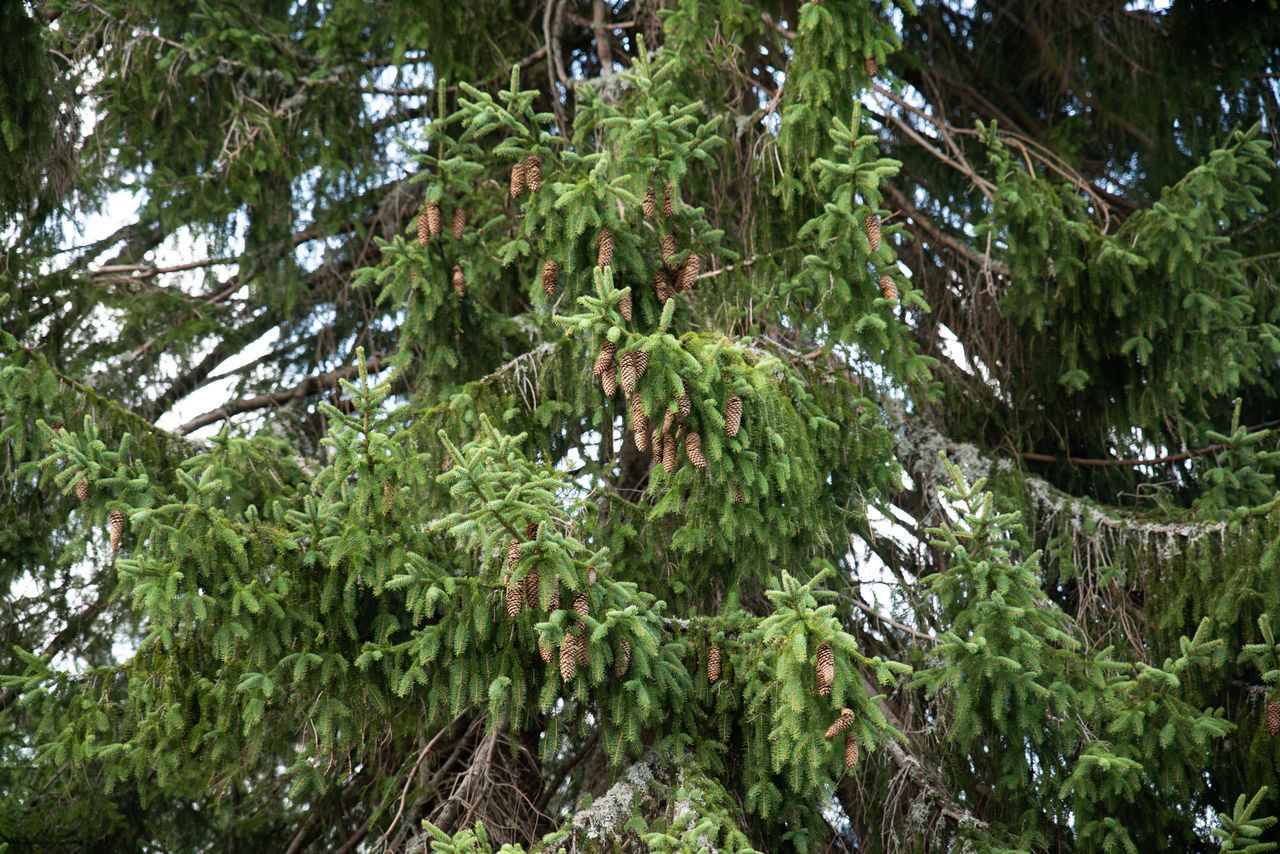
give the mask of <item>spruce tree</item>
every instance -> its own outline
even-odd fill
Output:
[[[736,0],[241,4],[50,0],[0,6],[0,488],[0,850],[347,851],[645,850],[1091,852],[1274,850],[1280,809],[1280,433],[1280,235],[1277,142],[1280,11],[1251,4],[901,0],[749,4]]]

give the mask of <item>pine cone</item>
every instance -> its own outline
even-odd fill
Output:
[[[528,190],[532,193],[536,193],[540,189],[541,183],[541,159],[539,155],[535,154],[529,154],[525,159],[523,163],[524,167],[524,180]]]
[[[578,646],[583,642],[574,634],[566,634],[560,651],[559,668],[562,680],[567,683],[573,679],[576,673],[577,663],[579,656]]]
[[[560,604],[559,583],[553,579],[553,587],[549,603],[549,610],[554,611],[559,610]]]
[[[648,186],[646,190],[642,204],[642,213],[645,219],[656,219],[657,211],[656,192],[652,186]]]
[[[625,321],[630,322],[632,319],[633,310],[632,299],[630,292],[626,292],[621,298],[619,304],[619,311]]]
[[[617,393],[618,387],[618,383],[616,367],[616,362],[611,358],[600,377],[602,389],[606,397],[611,398]]]
[[[631,648],[629,642],[625,637],[620,640],[620,650],[615,659],[614,676],[621,679],[628,669],[631,656]]]
[[[440,204],[434,201],[427,203],[425,210],[427,230],[430,237],[438,237],[442,231],[442,216]]]
[[[85,479],[81,478],[77,482],[75,486],[75,491],[78,499],[83,502],[88,499],[90,491],[89,485]]]
[[[864,60],[864,70],[868,77],[875,78],[878,74],[878,66],[874,57],[866,57]]]
[[[558,268],[555,260],[546,260],[542,266],[541,281],[542,287],[547,296],[551,297],[556,294],[558,285]]]
[[[725,430],[727,438],[734,438],[738,433],[741,425],[742,409],[742,401],[740,397],[735,395],[730,397],[726,403],[725,412]]]
[[[815,655],[816,663],[816,673],[817,689],[819,696],[829,696],[833,685],[835,669],[834,654],[829,644],[823,643],[818,648]]]
[[[664,264],[670,266],[677,252],[675,237],[670,233],[664,233],[661,238],[661,251]]]
[[[883,298],[887,300],[898,300],[899,296],[899,292],[895,282],[889,274],[885,274],[880,277],[879,283]]]
[[[653,428],[650,438],[650,447],[654,465],[662,464],[664,459],[664,437],[658,428]]]
[[[452,284],[456,294],[460,298],[465,297],[466,293],[466,279],[461,266],[455,265],[452,272]]]
[[[419,244],[424,246],[428,243],[429,231],[426,206],[419,210],[417,217],[417,235]]]
[[[828,728],[823,735],[825,739],[830,740],[853,724],[854,720],[854,716],[852,710],[848,708],[842,708],[840,715]]]
[[[550,665],[554,660],[553,648],[545,636],[539,634],[538,641],[538,652],[543,662]]]
[[[110,538],[110,547],[114,551],[118,548],[122,539],[126,524],[126,518],[123,512],[117,509],[109,511],[108,522]]]
[[[686,453],[691,463],[698,469],[705,469],[707,466],[707,461],[702,449],[702,444],[700,436],[697,432],[690,432],[685,439],[685,445]]]
[[[600,352],[595,361],[593,367],[593,375],[597,376],[601,376],[614,361],[614,357],[617,350],[617,344],[606,340],[602,345]]]
[[[505,603],[506,611],[509,617],[514,618],[518,616],[521,612],[523,604],[523,585],[521,582],[510,580],[510,576],[508,576],[505,593]]]
[[[637,382],[642,378],[647,368],[650,358],[649,353],[643,350],[634,350],[634,362],[637,374]]]
[[[590,608],[590,602],[589,598],[585,592],[575,592],[572,603],[572,610],[579,615],[588,615]]]
[[[687,419],[691,413],[691,399],[690,395],[686,394],[676,398],[678,410],[678,415],[681,420]]]
[[[612,233],[608,228],[604,228],[600,232],[597,239],[598,249],[598,255],[597,266],[602,268],[610,265],[613,257],[615,246],[615,242]]]
[[[674,212],[674,203],[671,185],[668,183],[664,189],[664,195],[663,212],[665,217],[669,218],[673,216]]]
[[[630,400],[631,420],[635,443],[638,450],[643,453],[648,451],[648,436],[650,428],[649,420],[643,409],[643,404],[639,396],[632,396]]]
[[[464,235],[466,223],[466,212],[464,208],[460,206],[454,209],[452,216],[452,236],[455,241],[460,241]]]
[[[1276,736],[1280,731],[1280,701],[1273,700],[1267,703],[1266,710],[1266,728],[1270,736]]]
[[[669,433],[675,421],[675,413],[668,409],[664,414],[664,419],[662,424],[661,431],[664,434]]]
[[[524,597],[526,606],[532,609],[537,608],[540,602],[539,575],[537,568],[533,566],[525,576],[523,581],[524,589]]]
[[[580,637],[575,647],[578,668],[586,668],[588,665],[587,646],[585,638]]]
[[[526,540],[533,540],[536,538],[538,531],[538,523],[534,522],[526,524],[525,534]]]
[[[878,216],[874,214],[869,214],[864,221],[864,228],[871,246],[872,252],[878,252],[881,245],[881,229],[880,220]]]
[[[517,565],[521,555],[521,548],[519,540],[513,538],[509,541],[506,559],[506,563],[508,570],[514,570]]]
[[[653,284],[657,298],[661,304],[674,297],[674,291],[671,286],[665,271],[660,270],[655,273]]]
[[[676,451],[678,443],[672,436],[665,436],[663,443],[663,454],[662,461],[664,472],[669,475],[674,473],[677,469],[679,464]]]
[[[700,259],[697,254],[691,253],[678,272],[676,279],[676,292],[683,292],[692,289],[696,282],[701,270]]]
[[[510,197],[514,199],[518,198],[524,191],[526,184],[526,166],[525,161],[521,160],[516,162],[512,168],[510,178]]]
[[[845,747],[844,762],[847,769],[851,771],[856,767],[859,759],[859,747],[857,738],[852,733],[846,736]]]
[[[638,378],[635,366],[635,355],[634,351],[625,351],[620,358],[620,376],[621,384],[625,394],[629,398],[634,394],[636,385]]]
[[[722,665],[721,649],[717,645],[712,645],[708,651],[707,666],[707,677],[710,684],[713,685],[717,683],[721,677]]]

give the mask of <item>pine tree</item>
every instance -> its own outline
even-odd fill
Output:
[[[813,2],[358,4],[61,2],[0,4],[0,488],[0,663],[0,845],[19,850],[505,850],[1263,851],[1278,841],[1280,440],[1275,421],[1280,365],[1280,188],[1275,147],[1280,16],[1248,4]]]

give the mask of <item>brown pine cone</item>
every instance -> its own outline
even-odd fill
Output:
[[[816,663],[816,673],[817,689],[819,696],[829,696],[833,685],[835,670],[835,663],[832,648],[824,642],[818,648],[815,655]]]
[[[556,294],[558,286],[558,268],[555,260],[546,260],[543,265],[541,275],[541,281],[542,287],[547,296],[551,297]]]
[[[576,645],[577,664],[579,668],[586,668],[588,664],[587,646],[586,639],[580,637]]]
[[[674,291],[669,281],[665,271],[660,270],[655,273],[653,284],[657,298],[661,304],[674,297]]]
[[[113,551],[117,550],[121,542],[126,524],[126,518],[123,512],[117,509],[109,511],[108,522],[110,541],[110,546]]]
[[[674,212],[674,204],[672,188],[668,182],[664,190],[664,195],[663,212],[665,217],[669,218],[673,216]]]
[[[452,284],[456,294],[460,298],[465,297],[466,293],[466,279],[461,266],[455,265],[452,272]]]
[[[615,360],[611,358],[600,376],[601,384],[602,389],[606,397],[611,398],[615,396],[618,390],[617,367]]]
[[[634,394],[636,385],[638,378],[635,366],[635,355],[634,351],[625,351],[620,358],[620,378],[622,387],[626,396],[629,398]]]
[[[77,482],[75,486],[75,491],[78,499],[83,502],[88,499],[90,491],[89,485],[85,479],[81,478]]]
[[[620,640],[620,649],[618,653],[615,657],[615,665],[614,672],[615,678],[621,678],[626,672],[629,666],[629,662],[631,657],[631,648],[629,642],[625,637]]]
[[[454,209],[452,216],[452,235],[455,241],[460,241],[464,235],[466,223],[466,210],[460,206]]]
[[[519,540],[512,538],[509,542],[507,552],[506,563],[508,570],[514,570],[521,556],[521,548]]]
[[[512,168],[510,178],[510,197],[515,200],[524,192],[526,184],[526,165],[524,160],[516,162]]]
[[[650,436],[650,447],[653,459],[655,465],[662,464],[664,459],[664,437],[658,428],[654,428]]]
[[[535,522],[531,522],[526,525],[525,534],[526,540],[532,540],[536,538],[539,525]]]
[[[598,249],[598,255],[597,266],[602,268],[610,265],[613,257],[615,246],[615,242],[612,233],[608,228],[604,228],[600,232],[597,239]]]
[[[716,645],[712,645],[708,651],[707,666],[707,676],[709,683],[713,685],[717,683],[721,677],[722,667],[722,657],[720,648]]]
[[[677,253],[675,237],[670,233],[664,233],[661,238],[661,252],[664,264],[670,267]]]
[[[540,602],[539,573],[536,567],[532,567],[525,576],[523,581],[524,589],[524,597],[526,606],[532,609],[537,608]]]
[[[678,415],[681,420],[687,419],[691,413],[691,397],[687,394],[677,396],[676,401],[678,409]]]
[[[698,469],[705,469],[707,466],[707,461],[702,449],[702,445],[700,435],[696,432],[690,432],[685,439],[685,445],[686,453],[691,463]]]
[[[853,724],[854,720],[854,715],[851,709],[847,708],[842,708],[840,715],[828,728],[823,735],[825,739],[830,740]]]
[[[883,298],[887,300],[899,300],[899,291],[892,277],[887,274],[885,274],[880,277],[879,283]]]
[[[856,767],[859,759],[859,748],[857,739],[852,733],[846,736],[844,762],[847,769],[851,771]]]
[[[567,683],[573,679],[576,673],[577,665],[580,654],[578,647],[582,642],[580,638],[570,633],[566,635],[560,651],[559,668],[562,680]]]
[[[553,579],[553,587],[549,602],[549,610],[554,611],[558,610],[560,606],[559,582]]]
[[[505,591],[505,605],[506,611],[509,617],[514,618],[520,614],[523,606],[523,584],[518,581],[511,580],[510,576],[507,576]]]
[[[677,469],[679,464],[676,450],[679,441],[670,436],[665,436],[663,444],[663,454],[662,461],[664,472],[669,475],[674,473]]]
[[[535,154],[529,154],[524,161],[524,179],[526,187],[531,193],[535,193],[540,189],[541,183],[541,159],[539,155]]]
[[[572,606],[572,610],[579,615],[588,615],[590,608],[590,602],[589,598],[585,592],[576,592],[573,597]]]
[[[543,662],[550,665],[554,660],[554,655],[552,646],[545,636],[539,634],[538,641],[538,648],[539,654]]]
[[[740,397],[735,395],[730,397],[726,403],[725,412],[725,430],[727,438],[734,438],[738,434],[741,424],[742,410],[742,401]]]
[[[649,353],[643,350],[635,350],[634,362],[637,374],[637,381],[642,378],[647,368],[649,361]]]
[[[661,431],[664,435],[670,432],[675,420],[675,413],[669,409],[665,411]]]
[[[633,310],[632,299],[630,292],[626,292],[621,298],[619,302],[619,311],[625,321],[629,323],[632,319]]]
[[[864,60],[864,70],[868,77],[875,78],[878,74],[878,66],[874,57],[866,57]]]
[[[864,222],[864,228],[871,246],[872,252],[878,252],[881,245],[881,225],[879,217],[875,213],[867,216]]]
[[[1269,735],[1274,736],[1280,733],[1280,701],[1273,700],[1267,703],[1266,710],[1266,727]]]
[[[606,340],[602,345],[600,352],[595,361],[593,367],[593,375],[597,376],[601,376],[609,365],[614,362],[614,357],[617,351],[617,344]]]
[[[677,274],[675,288],[678,293],[690,290],[695,285],[701,270],[700,259],[697,254],[691,253]]]
[[[427,230],[430,237],[439,237],[442,231],[442,214],[440,204],[434,201],[427,204],[426,209]]]
[[[429,229],[427,209],[425,206],[419,210],[417,217],[417,235],[419,244],[424,246],[427,244],[429,236]]]
[[[656,192],[652,186],[646,188],[642,204],[642,213],[645,219],[656,219],[657,213]]]

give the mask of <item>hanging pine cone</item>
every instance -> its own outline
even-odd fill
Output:
[[[538,640],[538,652],[543,662],[550,665],[554,660],[553,648],[547,638],[543,635],[539,635]]]
[[[825,739],[830,740],[853,724],[854,720],[854,716],[852,710],[848,708],[842,708],[840,715],[828,728],[823,735]]]
[[[643,350],[635,350],[634,360],[637,376],[637,382],[642,378],[647,368],[649,361],[649,353]]]
[[[675,420],[675,413],[669,409],[664,414],[664,418],[661,431],[664,435],[670,432]]]
[[[514,618],[518,616],[521,612],[523,604],[523,586],[522,582],[511,580],[509,575],[506,582],[505,595],[505,603],[506,611],[509,617]]]
[[[663,444],[663,454],[662,461],[664,472],[669,475],[674,473],[677,469],[679,464],[677,454],[677,450],[678,440],[670,436],[665,436]]]
[[[524,180],[528,190],[532,193],[536,193],[540,189],[541,183],[541,159],[539,155],[535,154],[529,154],[524,161]]]
[[[602,345],[600,352],[595,361],[593,367],[593,375],[600,377],[613,362],[617,349],[617,344],[606,340]]]
[[[630,398],[634,393],[638,377],[635,366],[635,351],[626,351],[621,355],[619,372],[622,387],[626,396]]]
[[[83,502],[88,499],[90,491],[89,485],[85,479],[81,478],[77,482],[75,486],[75,491],[78,499]]]
[[[866,57],[864,60],[864,70],[868,77],[875,78],[878,74],[878,66],[874,57]]]
[[[577,657],[577,664],[579,668],[586,668],[588,665],[587,646],[585,638],[579,638],[575,646],[575,650]]]
[[[742,409],[742,401],[740,397],[735,395],[730,397],[726,403],[725,412],[725,430],[727,438],[734,438],[738,433],[741,425]]]
[[[721,677],[722,665],[721,649],[716,645],[712,645],[708,650],[707,667],[707,677],[710,684],[713,685],[717,683]]]
[[[117,550],[122,539],[126,523],[126,518],[123,512],[117,509],[110,511],[108,518],[108,523],[110,539],[110,546],[113,551]]]
[[[650,445],[653,461],[655,465],[662,464],[664,459],[664,437],[658,428],[653,428],[650,438]]]
[[[521,555],[521,549],[519,540],[512,538],[509,542],[507,551],[506,562],[508,570],[514,570],[517,565]]]
[[[538,531],[538,523],[535,522],[531,522],[526,525],[525,534],[526,540],[533,540],[536,538]]]
[[[452,236],[455,241],[460,241],[464,235],[466,223],[466,213],[464,208],[460,206],[454,209],[452,216]]]
[[[685,445],[686,453],[691,463],[698,469],[705,469],[707,466],[707,461],[702,449],[702,444],[700,436],[697,432],[690,432],[685,439]]]
[[[642,213],[645,219],[656,219],[657,211],[656,192],[652,186],[646,188],[642,204]]]
[[[1280,733],[1280,701],[1273,700],[1267,703],[1266,710],[1266,728],[1270,736],[1274,736]]]
[[[899,291],[892,277],[887,274],[885,274],[880,277],[879,283],[883,298],[887,300],[898,300],[899,296]]]
[[[816,673],[817,689],[819,696],[829,696],[833,685],[835,670],[835,663],[832,648],[824,642],[818,648],[815,655],[816,663]]]
[[[573,679],[576,673],[578,659],[580,654],[578,648],[582,641],[576,635],[566,634],[560,651],[559,668],[562,680],[567,683]]]
[[[674,291],[671,286],[665,271],[660,270],[655,273],[653,284],[657,298],[661,304],[674,297]]]
[[[648,435],[650,428],[649,420],[643,409],[641,398],[637,395],[630,398],[631,421],[635,442],[638,450],[643,453],[648,451]]]
[[[523,581],[524,589],[524,599],[527,607],[532,609],[538,607],[540,599],[539,580],[539,574],[537,568],[533,566],[525,576]]]
[[[683,292],[692,289],[696,282],[701,270],[700,259],[697,254],[691,253],[678,272],[676,279],[676,292]]]
[[[442,216],[440,203],[433,201],[427,203],[425,210],[427,230],[430,237],[438,237],[442,231]]]
[[[619,302],[619,311],[625,321],[629,323],[632,319],[633,307],[631,294],[627,291],[621,298]]]
[[[631,656],[631,648],[629,642],[625,637],[620,640],[620,650],[618,654],[615,658],[615,663],[614,672],[615,678],[622,678],[628,669]]]
[[[590,602],[589,598],[585,592],[575,592],[572,603],[572,610],[579,615],[588,615],[590,608]]]
[[[676,401],[678,409],[678,415],[681,420],[688,418],[691,413],[691,398],[688,394],[677,396]]]
[[[602,389],[606,397],[611,398],[617,393],[618,387],[618,383],[616,367],[616,363],[611,357],[600,377]]]
[[[677,252],[675,237],[670,233],[664,233],[661,238],[661,251],[664,264],[671,266]]]
[[[510,197],[514,199],[518,198],[524,191],[526,184],[526,166],[525,161],[521,160],[516,162],[512,168],[510,178]]]
[[[465,297],[466,293],[466,279],[461,266],[455,265],[452,272],[452,284],[456,294],[460,298]]]
[[[859,748],[857,739],[852,733],[846,736],[845,746],[844,761],[846,768],[851,771],[856,767],[859,759]]]
[[[665,217],[669,218],[673,216],[674,212],[674,204],[672,188],[669,182],[664,189],[664,195],[663,212]]]
[[[870,243],[872,252],[878,252],[881,245],[881,226],[879,217],[874,214],[869,214],[864,221],[864,227],[868,239]]]
[[[541,281],[542,287],[547,296],[551,297],[556,294],[558,286],[558,268],[555,260],[546,260],[543,265],[541,275]]]
[[[425,206],[419,210],[417,217],[417,235],[419,244],[424,246],[428,243],[429,229],[427,218],[427,210]]]
[[[558,610],[560,606],[559,582],[553,579],[553,587],[549,602],[549,610],[554,611]]]
[[[607,228],[603,228],[600,232],[597,239],[598,249],[598,255],[597,266],[602,268],[610,265],[613,257],[615,246],[614,238],[611,231]]]

